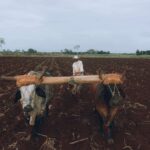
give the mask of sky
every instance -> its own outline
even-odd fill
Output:
[[[92,49],[109,51],[115,53],[125,53],[134,52],[138,49],[143,50],[150,50],[150,0],[0,0],[0,37],[4,38],[6,43],[2,48],[14,50],[17,49],[22,49],[26,50],[29,48],[33,48],[39,51],[58,51],[66,48],[74,50],[74,45],[80,45],[80,49],[77,51],[84,51],[92,48]]]

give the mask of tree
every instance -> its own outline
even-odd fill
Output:
[[[87,54],[96,54],[97,52],[97,51],[93,49],[89,49],[88,51],[87,49]]]
[[[64,54],[73,54],[72,50],[70,50],[66,48],[62,51]]]
[[[74,49],[78,50],[80,47],[80,45],[76,45],[75,44]]]
[[[30,54],[34,54],[38,52],[37,51],[31,48],[29,48],[27,52]]]
[[[0,38],[0,46],[2,50],[2,45],[6,44],[5,43],[5,42],[4,38]]]

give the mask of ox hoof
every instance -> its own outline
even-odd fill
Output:
[[[107,142],[109,145],[114,144],[114,140],[111,138],[106,140],[108,141]]]

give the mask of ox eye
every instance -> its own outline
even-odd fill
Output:
[[[38,87],[37,86],[35,90],[37,95],[41,97],[46,98],[46,95],[44,90],[39,86]]]

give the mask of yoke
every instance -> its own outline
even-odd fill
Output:
[[[60,84],[64,84],[70,82],[68,81],[73,81],[78,84],[95,83],[102,83],[107,85],[108,84],[122,84],[124,80],[123,77],[123,75],[118,73],[112,73],[108,74],[102,74],[101,76],[97,75],[91,75],[73,76],[49,77],[44,76],[41,78],[36,77],[38,76],[30,75],[26,75],[8,76],[1,76],[0,79],[5,80],[12,80],[16,81],[17,86],[19,86],[19,87],[24,85],[35,84],[53,84],[51,85]]]

